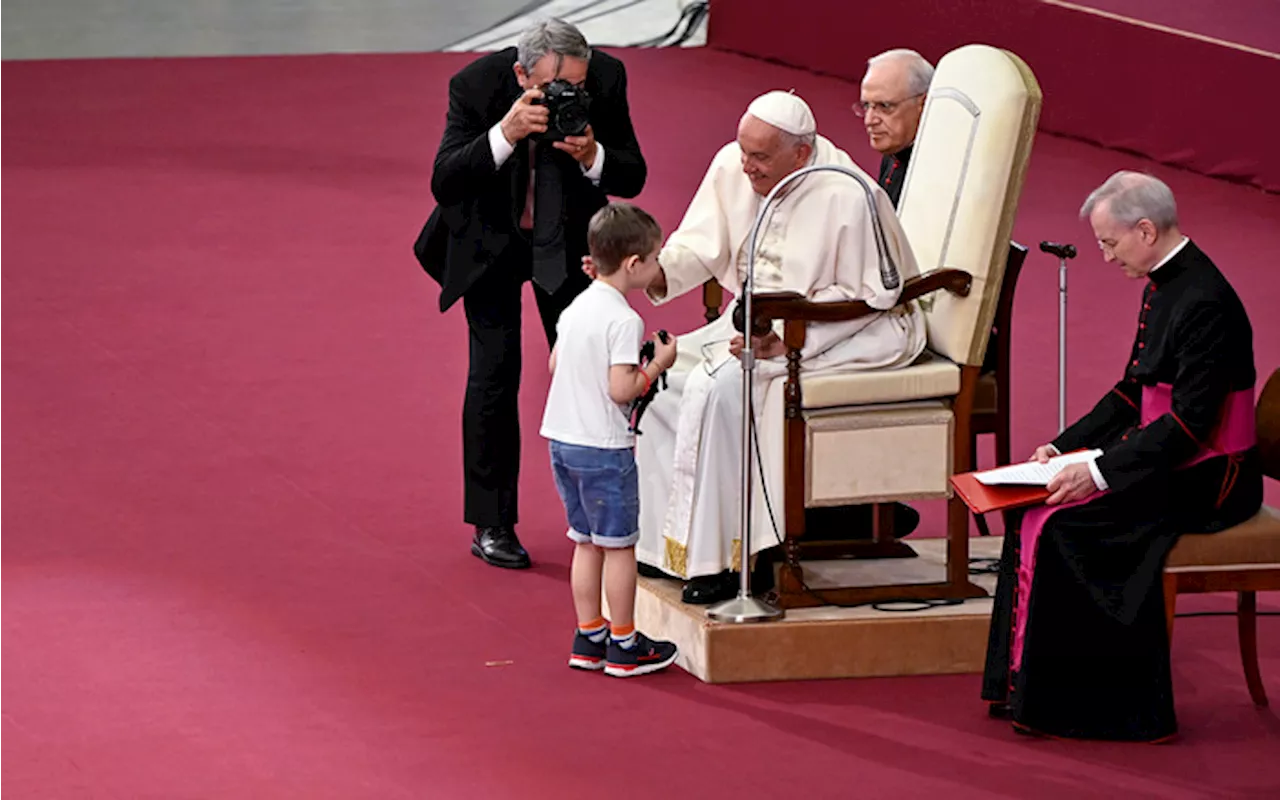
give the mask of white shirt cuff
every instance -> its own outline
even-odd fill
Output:
[[[1087,461],[1093,481],[1099,491],[1108,491],[1108,485],[1096,463],[1096,458]]]
[[[605,149],[602,144],[597,142],[597,149],[594,161],[590,168],[583,168],[584,176],[591,180],[593,184],[598,185],[602,175],[605,158]]]
[[[1052,456],[1057,456],[1061,455],[1061,451],[1054,445],[1050,443],[1045,446],[1051,451]]]
[[[507,141],[501,130],[500,122],[489,129],[488,137],[495,168],[500,168],[505,161],[511,156],[514,151],[514,146]]]

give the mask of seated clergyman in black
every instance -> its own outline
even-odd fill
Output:
[[[1127,277],[1146,281],[1133,344],[1120,381],[1087,414],[1034,454],[1041,462],[1057,452],[1101,449],[1094,461],[1070,465],[1052,480],[1047,505],[1026,512],[1019,531],[1007,534],[992,622],[983,692],[995,716],[1010,716],[1017,730],[1066,737],[1152,741],[1176,732],[1162,577],[1165,558],[1181,533],[1212,533],[1245,521],[1260,509],[1262,490],[1254,427],[1255,372],[1251,325],[1238,295],[1207,255],[1180,231],[1173,194],[1164,183],[1148,175],[1120,171],[1089,196],[1083,207],[1107,262],[1117,264]]]

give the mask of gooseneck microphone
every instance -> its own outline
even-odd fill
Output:
[[[1076,257],[1077,251],[1074,245],[1067,243],[1061,243],[1046,241],[1042,241],[1039,246],[1041,251],[1055,256],[1061,259],[1072,259]]]

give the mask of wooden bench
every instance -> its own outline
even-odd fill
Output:
[[[1169,632],[1172,639],[1177,594],[1182,593],[1233,592],[1238,593],[1237,618],[1241,657],[1247,685],[1253,702],[1262,708],[1268,705],[1258,666],[1256,627],[1256,592],[1280,590],[1280,510],[1264,506],[1254,517],[1236,526],[1214,534],[1188,534],[1180,537],[1167,559],[1164,574],[1164,593]],[[1280,481],[1280,368],[1270,376],[1258,401],[1256,413],[1259,456],[1263,475]]]

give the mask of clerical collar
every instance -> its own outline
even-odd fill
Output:
[[[1183,250],[1189,243],[1189,237],[1184,235],[1181,241],[1155,265],[1151,269],[1148,273],[1148,279],[1154,280],[1153,276],[1156,271],[1169,262]]]
[[[906,166],[911,158],[914,142],[912,142],[896,153],[892,154],[892,158],[896,159],[901,165]]]

